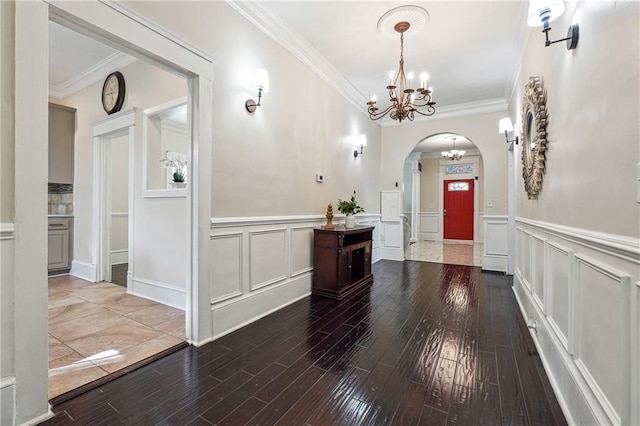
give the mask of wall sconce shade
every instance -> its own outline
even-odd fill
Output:
[[[529,10],[527,17],[527,24],[531,27],[543,26],[543,31],[545,34],[545,46],[547,47],[555,43],[566,41],[567,50],[576,49],[579,36],[579,28],[578,24],[571,25],[568,30],[566,38],[553,41],[549,40],[550,23],[564,13],[565,8],[563,0],[530,0]]]
[[[516,143],[516,146],[519,142],[519,138],[516,134],[515,139],[511,140],[508,139],[508,133],[512,132],[514,129],[514,127],[510,118],[506,117],[499,120],[499,133],[504,133],[505,137],[507,143],[514,142]]]
[[[356,159],[358,156],[363,154],[363,150],[364,146],[367,146],[367,142],[366,135],[362,134],[357,137],[357,144],[360,147],[359,152],[357,148],[355,149],[353,154]]]
[[[256,69],[253,80],[251,86],[258,89],[258,100],[257,104],[254,99],[248,99],[245,103],[245,107],[248,112],[252,113],[256,111],[257,106],[261,106],[261,98],[263,93],[267,93],[269,90],[269,78],[268,71],[264,69]]]

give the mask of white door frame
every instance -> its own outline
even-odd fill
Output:
[[[47,414],[47,376],[48,364],[46,346],[47,315],[46,292],[47,283],[46,264],[46,196],[47,171],[46,155],[48,151],[46,131],[48,116],[48,41],[49,19],[168,71],[188,79],[190,118],[192,137],[192,174],[187,196],[188,206],[190,249],[190,265],[187,286],[186,333],[189,342],[199,344],[212,339],[210,304],[209,256],[211,205],[212,101],[213,58],[169,33],[118,3],[102,2],[70,2],[50,0],[37,2],[15,2],[14,104],[15,108],[15,252],[14,277],[16,292],[14,299],[15,310],[20,313],[20,319],[15,321],[14,343],[16,359],[14,368],[16,387],[14,418],[19,424]],[[33,258],[41,260],[42,268],[34,268]]]
[[[94,153],[93,164],[94,170],[93,193],[94,197],[93,204],[94,213],[93,232],[95,244],[96,274],[96,281],[111,281],[110,236],[111,232],[111,167],[111,157],[110,140],[116,137],[127,135],[128,139],[128,155],[129,159],[128,182],[128,257],[127,290],[131,292],[131,284],[134,265],[133,258],[134,246],[133,242],[134,226],[134,193],[136,114],[136,108],[130,108],[91,124],[93,128]]]

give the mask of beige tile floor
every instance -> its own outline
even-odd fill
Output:
[[[476,266],[482,266],[482,260],[483,244],[462,244],[438,241],[419,241],[410,245],[406,254],[406,259],[411,260],[459,265]]]
[[[48,339],[49,355],[49,399],[154,355],[185,340],[185,323],[183,311],[124,293],[126,288],[110,283],[93,283],[69,276],[49,278],[49,335]]]

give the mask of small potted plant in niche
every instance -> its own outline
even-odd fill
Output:
[[[182,188],[186,187],[186,180],[187,166],[186,161],[182,161],[177,158],[162,158],[160,160],[168,170],[166,172],[171,174],[171,185],[176,188]]]
[[[353,215],[366,211],[360,206],[356,200],[356,191],[354,190],[350,200],[344,200],[338,199],[337,207],[339,212],[346,215],[345,226],[347,228],[355,228],[355,219]]]

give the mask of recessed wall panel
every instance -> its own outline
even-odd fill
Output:
[[[625,330],[630,318],[622,305],[623,295],[627,290],[623,284],[623,277],[596,264],[588,259],[576,256],[578,268],[577,285],[578,309],[576,321],[578,346],[576,353],[580,366],[589,384],[594,388],[596,393],[600,390],[614,411],[614,420],[617,416],[619,422],[621,410],[624,406],[623,391],[625,380],[625,361],[627,354],[625,347]]]
[[[266,231],[254,231],[250,232],[250,288],[252,291],[257,289],[282,280],[286,278],[287,265],[286,240],[286,229],[274,229]]]
[[[291,237],[291,276],[293,276],[309,271],[313,269],[313,239],[314,235],[313,231],[313,227],[306,227],[304,228],[292,228]]]
[[[549,293],[548,297],[549,303],[547,310],[549,317],[555,324],[560,334],[561,339],[565,345],[569,334],[569,290],[570,286],[569,281],[569,269],[570,265],[569,260],[569,251],[557,245],[550,243],[548,253],[548,283],[547,288]]]
[[[211,238],[210,264],[211,282],[211,291],[212,303],[218,302],[242,294],[242,233],[235,234],[215,236]]]

